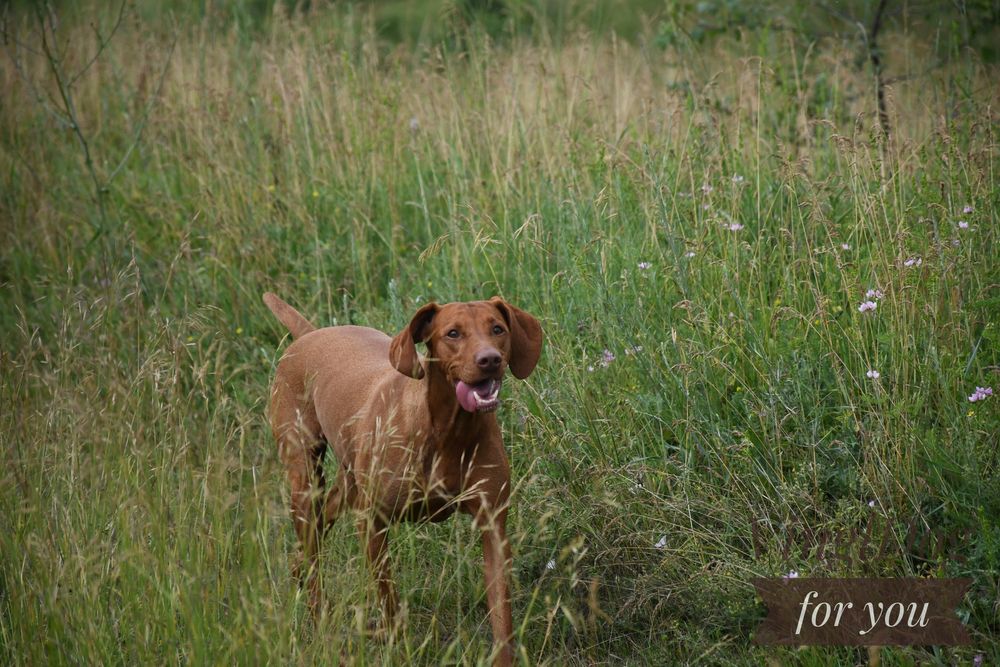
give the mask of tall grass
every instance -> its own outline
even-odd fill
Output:
[[[805,575],[970,575],[975,582],[962,607],[973,647],[883,649],[885,664],[967,662],[978,652],[1000,659],[998,608],[1000,553],[997,398],[969,403],[974,387],[998,384],[997,71],[966,56],[927,72],[928,50],[908,34],[887,35],[888,67],[922,74],[891,86],[893,143],[880,150],[871,77],[836,43],[803,44],[785,33],[752,32],[702,48],[656,46],[578,32],[554,43],[541,33],[496,44],[471,28],[460,41],[411,51],[386,47],[367,14],[350,8],[290,17],[277,13],[261,30],[144,18],[142,5],[75,84],[75,111],[105,192],[96,192],[73,130],[57,120],[51,65],[35,48],[10,49],[1,73],[0,432],[6,464],[0,472],[0,649],[6,663],[478,663],[490,655],[478,542],[466,521],[392,529],[392,560],[407,622],[389,644],[368,639],[363,629],[376,608],[350,520],[335,527],[324,544],[323,577],[331,613],[314,626],[288,572],[294,545],[285,480],[263,415],[269,379],[286,334],[259,301],[263,290],[276,290],[315,321],[399,330],[419,303],[503,296],[541,318],[547,335],[542,364],[526,383],[508,383],[501,419],[512,464],[515,622],[521,657],[530,664],[785,662],[824,665],[857,658],[851,649],[755,647],[749,637],[764,612],[748,580],[795,570]],[[821,531],[863,527],[877,515],[898,529],[888,557],[851,571],[817,554],[781,555],[796,518]],[[62,71],[75,72],[91,59],[113,16],[94,4],[66,12],[56,34]],[[969,534],[946,558],[927,559],[906,545],[906,526],[915,521],[922,530]],[[10,18],[17,41],[36,47],[31,13]],[[872,313],[858,312],[869,288],[885,293]],[[750,533],[757,521],[769,547],[755,554]]]

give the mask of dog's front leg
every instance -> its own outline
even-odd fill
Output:
[[[511,552],[505,529],[507,511],[503,508],[494,514],[480,515],[477,522],[482,532],[482,543],[484,555],[484,570],[489,616],[494,638],[494,650],[498,651],[494,660],[494,667],[507,667],[513,664],[514,656],[512,617],[508,578],[511,565]]]
[[[358,524],[360,540],[366,551],[369,566],[377,583],[379,596],[384,616],[384,629],[391,632],[394,628],[395,618],[398,607],[398,601],[391,578],[391,573],[388,556],[388,527],[384,522],[374,517],[361,519]]]

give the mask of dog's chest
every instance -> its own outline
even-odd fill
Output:
[[[421,520],[440,521],[450,516],[460,506],[462,491],[462,461],[455,457],[441,454],[437,448],[426,442],[405,444],[399,444],[368,459],[363,484],[372,498],[387,518],[398,520]]]

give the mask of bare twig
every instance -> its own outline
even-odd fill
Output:
[[[76,137],[83,153],[85,166],[94,186],[94,193],[100,216],[101,228],[105,225],[107,218],[104,200],[106,188],[97,173],[90,145],[81,127],[73,96],[71,84],[67,80],[55,45],[51,43],[54,37],[50,40],[49,35],[56,30],[55,15],[50,5],[44,8],[36,6],[36,15],[40,24],[42,49],[62,102],[62,111],[68,119],[70,128]]]
[[[885,83],[883,78],[881,54],[877,44],[877,38],[882,25],[883,16],[889,0],[880,0],[867,41],[868,45],[869,56],[874,70],[879,122],[886,142],[890,138],[890,121],[885,98]]]
[[[132,141],[118,164],[109,175],[106,182],[108,185],[113,180],[126,163],[134,149],[139,143],[153,105],[159,98],[177,41],[177,36],[175,34],[159,77],[156,89],[146,105],[138,125]]]
[[[125,13],[126,4],[127,0],[123,0],[119,8],[116,20],[106,39],[102,37],[98,28],[94,23],[92,27],[98,40],[98,48],[90,60],[70,79],[69,86],[73,86],[78,79],[94,64],[106,48],[117,32],[122,23]]]

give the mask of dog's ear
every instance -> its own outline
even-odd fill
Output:
[[[389,354],[390,362],[398,371],[411,378],[420,379],[424,376],[424,371],[419,361],[415,344],[426,340],[430,332],[430,325],[439,308],[436,303],[432,302],[420,308],[413,317],[408,325],[398,334],[391,341]]]
[[[504,318],[509,328],[511,336],[511,349],[509,367],[513,375],[518,378],[523,379],[529,376],[539,361],[542,346],[543,334],[540,324],[533,316],[509,304],[499,297],[493,297],[489,302],[497,307]]]

